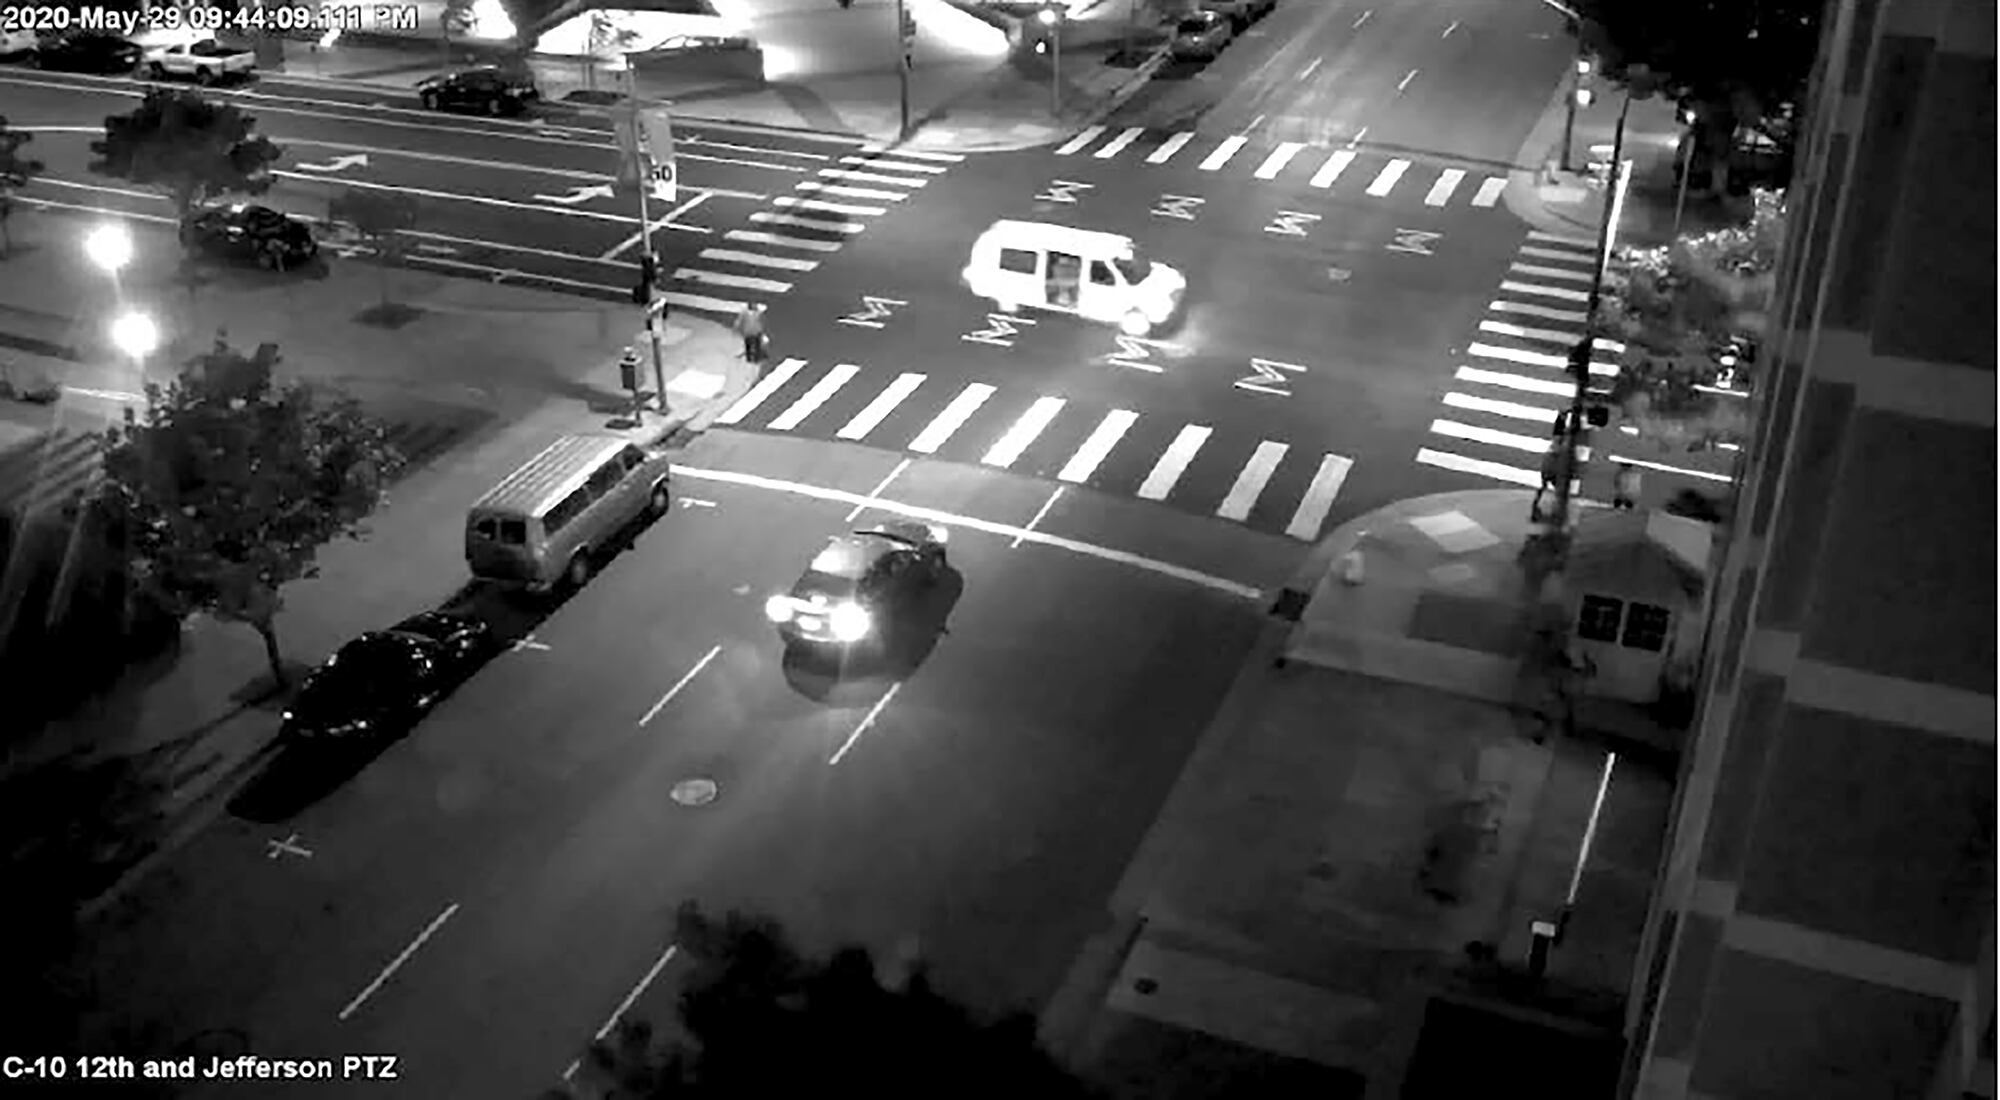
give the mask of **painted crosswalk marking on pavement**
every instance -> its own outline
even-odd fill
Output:
[[[1330,187],[1355,159],[1357,155],[1353,150],[1340,150],[1332,153],[1309,180],[1309,186],[1322,189]]]
[[[1525,340],[1537,340],[1572,345],[1580,339],[1580,334],[1576,331],[1517,325],[1505,322],[1482,320],[1478,327],[1481,332],[1512,337]],[[1593,342],[1594,349],[1610,354],[1618,354],[1625,350],[1626,345],[1619,341],[1598,337]]]
[[[1136,493],[1141,499],[1164,500],[1168,495],[1212,433],[1211,427],[1197,425],[1188,425],[1183,427],[1149,472]]]
[[[1108,159],[1117,155],[1138,138],[1144,134],[1144,129],[1140,127],[1132,127],[1126,129],[1101,149],[1095,152],[1094,157],[1098,159]]]
[[[1567,288],[1557,288],[1508,280],[1501,283],[1501,289],[1513,293],[1537,295],[1582,302],[1588,300],[1588,292]]]
[[[839,242],[796,237],[753,230],[732,230],[724,234],[724,240],[773,245],[783,247],[825,252],[838,251],[841,246]]]
[[[877,216],[887,213],[887,208],[841,203],[835,203],[822,200],[789,196],[780,196],[772,199],[773,205],[811,211],[822,211],[839,214],[871,216]]]
[[[1574,263],[1581,262],[1588,262],[1589,256],[1571,250],[1534,246],[1523,246],[1517,250],[1517,255],[1541,259],[1550,259]]]
[[[1585,311],[1562,309],[1530,303],[1519,303],[1504,301],[1489,302],[1488,310],[1493,312],[1514,313],[1557,321],[1580,323],[1585,322],[1586,316]]]
[[[1137,419],[1137,414],[1124,409],[1114,409],[1102,419],[1082,445],[1071,457],[1057,475],[1060,481],[1078,483],[1086,481]]]
[[[1466,354],[1559,370],[1567,370],[1567,355],[1514,348],[1481,342],[1474,342],[1467,345]],[[1590,373],[1609,376],[1617,374],[1617,367],[1609,362],[1592,361],[1589,367]]]
[[[1221,168],[1248,142],[1248,138],[1241,135],[1236,135],[1225,139],[1203,160],[1196,166],[1203,171],[1215,171]]]
[[[1514,274],[1569,281],[1592,282],[1594,277],[1593,272],[1514,262],[1509,265],[1509,272]]]
[[[1309,540],[1317,536],[1345,479],[1353,464],[1351,459],[1337,455],[1325,455],[1320,465],[1285,530],[1293,538]]]
[[[843,363],[836,365],[781,414],[766,426],[772,430],[789,431],[796,427],[809,415],[821,406],[861,370],[857,365]]]
[[[1490,177],[1479,185],[1472,200],[1472,205],[1476,207],[1493,207],[1504,192],[1508,182],[1505,177]]]
[[[1388,163],[1366,189],[1366,193],[1372,196],[1387,196],[1410,166],[1410,161],[1396,158]]]
[[[931,164],[898,163],[893,166],[897,171],[939,174],[949,171],[948,166]],[[879,160],[867,157],[847,156],[840,158],[839,163],[866,167],[882,164]]]
[[[1181,132],[1175,134],[1145,158],[1147,164],[1164,164],[1177,152],[1195,137],[1194,132]]]
[[[1424,203],[1430,206],[1444,206],[1448,201],[1450,196],[1467,174],[1464,170],[1453,168],[1442,172],[1425,196]]]
[[[800,271],[809,271],[818,267],[818,261],[761,254],[728,249],[708,248],[697,253],[697,258],[738,263],[756,267]]]
[[[1595,238],[1553,233],[1538,229],[1529,231],[1527,235],[1529,239],[1568,245],[1595,253],[1597,246]]]
[[[1574,393],[1574,383],[1566,378],[1545,377],[1539,378],[1471,367],[1459,367],[1453,375],[1456,380],[1472,384],[1498,386],[1514,390],[1566,397]]]
[[[1287,142],[1280,144],[1264,161],[1256,170],[1254,174],[1258,179],[1274,179],[1294,157],[1306,147],[1303,143]]]
[[[1246,519],[1259,496],[1289,449],[1288,445],[1267,440],[1259,444],[1248,463],[1244,466],[1215,514],[1226,518],[1239,521]]]
[[[740,422],[773,394],[779,390],[806,366],[808,360],[789,358],[784,360],[761,379],[734,404],[716,419],[715,423],[727,425]]]
[[[1418,451],[1415,460],[1419,463],[1470,474],[1535,489],[1540,483],[1540,472],[1506,464],[1424,448]]]
[[[689,268],[675,269],[672,278],[679,280],[744,289],[768,291],[778,295],[790,290],[791,284],[781,281]]]
[[[910,158],[948,163],[963,162],[966,158],[964,154],[950,153],[915,149],[899,146],[893,147],[884,143],[872,143],[861,148],[864,153],[877,154],[892,154],[899,158]]]
[[[1505,418],[1552,424],[1554,414],[1545,407],[1476,396],[1453,391],[1443,395],[1443,403],[1448,407],[1500,416]]]
[[[920,433],[907,448],[924,454],[933,453],[951,437],[996,390],[992,385],[973,383],[962,390]]]
[[[1087,146],[1106,130],[1103,125],[1092,125],[1081,131],[1053,151],[1055,155],[1062,156],[1072,155]]]
[[[889,415],[925,381],[926,375],[914,373],[902,373],[867,405],[836,432],[836,438],[851,440],[862,439]]]
[[[823,183],[818,181],[808,180],[796,184],[794,189],[825,195],[830,195],[846,198],[852,198],[894,202],[903,201],[908,197],[906,193],[883,189]]]
[[[779,225],[847,234],[859,233],[866,228],[864,223],[804,217],[788,214],[781,214],[764,211],[757,211],[750,214],[750,220],[757,223]]]
[[[1538,455],[1545,453],[1550,449],[1551,441],[1548,437],[1524,435],[1446,419],[1437,419],[1431,423],[1429,430],[1434,434],[1482,443]]]
[[[1050,424],[1067,402],[1061,398],[1044,396],[1037,399],[1027,412],[1012,424],[981,460],[983,464],[1003,468],[1010,467]]]

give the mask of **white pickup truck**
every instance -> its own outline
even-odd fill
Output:
[[[252,51],[224,46],[213,37],[194,41],[170,43],[148,50],[144,56],[144,70],[157,80],[171,76],[190,77],[198,84],[207,84],[230,77],[241,78],[248,76],[256,67],[256,57]]]

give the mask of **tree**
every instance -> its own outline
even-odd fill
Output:
[[[33,133],[12,130],[6,117],[0,114],[0,257],[11,253],[11,235],[7,226],[13,211],[15,192],[44,169],[43,162],[25,156],[20,149],[34,138]]]
[[[107,432],[98,504],[118,530],[136,578],[180,615],[200,611],[253,626],[263,639],[275,685],[286,683],[275,627],[285,584],[315,575],[318,548],[338,537],[362,537],[364,520],[380,501],[383,483],[402,465],[383,424],[366,415],[354,400],[299,382],[275,384],[278,349],[269,343],[244,357],[220,333],[212,351],[193,358],[168,385],[148,384],[145,418]]]
[[[333,220],[351,225],[384,264],[381,274],[381,302],[386,307],[389,303],[389,285],[387,265],[400,263],[407,253],[409,241],[403,233],[416,225],[419,208],[414,197],[405,193],[356,188],[350,188],[329,203],[329,216]]]
[[[1573,0],[1581,18],[1570,25],[1583,47],[1597,56],[1607,77],[1619,83],[1633,66],[1642,65],[1664,77],[1674,99],[1695,113],[1699,139],[1712,167],[1711,185],[1719,194],[1727,191],[1727,169],[1738,129],[1778,116],[1783,105],[1799,101],[1818,51],[1824,0],[1693,0],[1669,5],[1650,0]],[[1788,139],[1797,128],[1787,124],[1780,134]]]
[[[183,221],[198,202],[222,193],[262,194],[271,185],[271,167],[282,155],[281,147],[254,133],[255,120],[231,103],[212,102],[193,90],[152,90],[134,112],[105,118],[105,139],[91,143],[98,159],[91,164],[92,171],[165,190]]]
[[[675,941],[690,964],[679,1001],[677,1026],[662,1036],[642,1021],[622,1025],[615,1042],[593,1045],[587,1076],[603,1082],[608,1098],[756,1097],[796,1095],[950,1096],[979,1100],[1065,1100],[1090,1094],[1037,1045],[1033,1017],[1022,1014],[987,1023],[934,991],[920,966],[903,980],[884,983],[869,952],[856,946],[842,949],[823,960],[804,959],[770,919],[733,912],[714,920],[690,904],[681,907]]]

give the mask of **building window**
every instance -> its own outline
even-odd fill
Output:
[[[1578,636],[1584,640],[1609,643],[1616,642],[1624,607],[1623,601],[1607,597],[1586,595],[1582,601],[1577,630]]]
[[[1625,647],[1659,653],[1664,647],[1672,614],[1665,608],[1635,602],[1630,604],[1626,615],[1621,643]]]

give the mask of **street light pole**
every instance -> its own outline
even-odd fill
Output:
[[[908,140],[910,133],[910,72],[912,64],[912,28],[906,5],[906,0],[896,0],[896,23],[899,46],[899,63],[898,67],[899,85],[900,119],[899,138]]]
[[[1581,47],[1572,70],[1572,82],[1567,104],[1563,139],[1562,170],[1573,171],[1573,135],[1577,109],[1582,91],[1582,81],[1590,73],[1591,63],[1581,56]]]
[[[1052,0],[1038,14],[1038,19],[1049,31],[1052,64],[1051,87],[1051,116],[1060,119],[1060,66],[1062,13]]]
[[[1691,168],[1694,139],[1690,128],[1694,120],[1693,112],[1682,112],[1681,119],[1684,128],[1680,140],[1682,147],[1680,161],[1680,177],[1678,184],[1672,234],[1675,238],[1679,238],[1683,211]]]
[[[636,158],[638,205],[642,270],[649,273],[657,272],[657,260],[652,247],[653,222],[650,217],[649,198],[654,168],[646,138],[647,128],[639,117],[640,106],[636,81],[636,69],[629,55],[624,55],[628,107],[632,113],[633,140],[639,154]],[[667,411],[664,377],[663,353],[658,321],[659,313],[654,286],[649,281],[646,287],[647,299],[643,304],[656,388],[656,403],[663,416]]]

